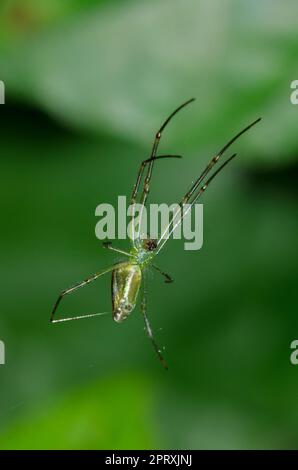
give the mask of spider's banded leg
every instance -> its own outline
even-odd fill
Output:
[[[222,164],[209,178],[198,190],[186,210],[183,211],[183,206],[181,209],[180,216],[178,220],[174,223],[170,230],[169,230],[170,226],[167,227],[169,231],[165,239],[159,239],[159,246],[156,252],[158,254],[174,231],[181,223],[184,218],[199,198],[206,190],[209,185],[216,175],[220,173],[223,169],[237,154],[235,153]]]
[[[222,156],[229,147],[242,135],[259,122],[262,120],[259,118],[247,126],[243,129],[236,135],[214,156],[200,176],[197,179],[181,201],[181,205],[188,203],[191,197],[196,191],[203,180]]]
[[[110,250],[124,255],[129,257],[131,256],[130,253],[127,252],[123,250],[116,248],[112,246],[112,242],[103,242],[103,247]]]
[[[89,318],[97,316],[100,316],[111,313],[112,312],[102,312],[98,313],[95,313],[82,315],[70,317],[68,317],[60,319],[55,319],[50,322],[52,323],[59,323],[68,321],[77,320],[85,318]]]
[[[145,205],[147,197],[149,192],[150,186],[150,182],[152,174],[154,162],[156,159],[157,150],[162,136],[162,132],[173,117],[183,108],[195,100],[196,99],[192,98],[181,105],[171,113],[171,114],[162,125],[156,134],[153,145],[150,159],[150,163],[148,168],[147,175],[145,180],[144,185],[141,202],[142,205]]]
[[[74,292],[78,289],[94,281],[101,276],[109,272],[122,265],[124,265],[127,263],[118,263],[114,265],[93,275],[77,284],[63,291],[62,291],[57,300],[52,311],[50,319],[50,322],[54,323],[57,322],[54,318],[55,314],[60,303],[65,296]],[[69,317],[72,318],[79,319],[84,317],[85,316],[82,316],[78,317]],[[66,320],[67,319],[62,319],[58,321]],[[91,314],[93,316],[98,314]]]
[[[182,212],[183,205],[189,203],[189,202],[204,179],[229,147],[242,135],[259,122],[262,120],[259,118],[247,126],[243,129],[230,140],[212,159],[204,170],[193,184],[188,192],[184,196],[179,204],[181,210],[177,210],[175,214],[172,215],[169,225],[161,236],[158,242],[158,246],[161,244],[164,237],[172,224],[174,225],[174,221],[177,216]],[[180,217],[185,218],[181,215]],[[171,233],[174,231],[172,229]],[[168,239],[168,236],[165,237]]]
[[[131,198],[131,204],[133,204],[136,202],[136,198],[138,193],[141,181],[146,165],[154,160],[160,159],[171,158],[182,158],[182,156],[178,155],[159,155],[161,156],[152,157],[143,161],[142,162],[139,169],[136,182],[134,186],[133,192]]]
[[[168,283],[172,283],[174,281],[172,277],[163,271],[157,266],[153,264],[150,266],[156,270],[163,276],[165,277],[165,282]]]
[[[146,331],[148,336],[151,341],[155,351],[161,363],[165,369],[168,369],[168,366],[163,356],[161,351],[156,342],[154,338],[152,329],[147,314],[147,294],[145,282],[145,278],[143,284],[143,295],[141,304],[141,308],[144,319]]]
[[[153,159],[158,160],[156,159],[175,158],[183,158],[179,155],[161,155],[153,158],[152,157],[143,161],[142,162],[139,169],[137,176],[136,182],[134,186],[133,191],[131,198],[132,214],[133,215],[132,222],[131,227],[132,225],[132,230],[134,227],[134,222],[135,218],[134,209],[136,203],[136,199],[139,191],[140,185],[145,168]],[[132,240],[134,240],[134,231],[133,231],[132,236]]]
[[[162,132],[173,117],[183,108],[195,100],[195,97],[182,104],[176,109],[172,112],[162,125],[156,134],[152,148],[150,161],[147,173],[144,183],[143,190],[141,198],[141,210],[139,228],[139,230],[141,226],[142,214],[142,208],[145,206],[150,189],[150,183],[152,175],[154,162],[156,160],[157,150],[162,136]],[[139,236],[139,231],[138,234]]]

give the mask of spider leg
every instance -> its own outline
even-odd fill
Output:
[[[163,276],[165,277],[165,282],[168,283],[172,283],[174,281],[172,277],[163,271],[157,266],[153,264],[150,266],[156,270]]]
[[[148,164],[154,160],[160,159],[171,158],[183,158],[179,155],[174,155],[168,154],[170,155],[162,155],[143,160],[141,164],[137,175],[137,179],[135,184],[134,187],[131,199],[132,204],[136,202],[136,197],[138,193],[140,186],[140,185],[145,168]]]
[[[68,321],[73,319],[75,320],[88,317],[101,315],[99,314],[89,314],[81,316],[71,317],[66,318],[57,320],[54,319],[55,313],[60,303],[65,296],[70,294],[74,292],[78,289],[94,281],[103,275],[109,272],[122,265],[127,264],[122,262],[123,263],[118,263],[91,276],[77,284],[61,292],[53,308],[50,319],[50,323],[55,323],[63,321]]]
[[[82,319],[85,318],[90,318],[92,317],[104,315],[109,313],[111,312],[101,312],[99,313],[95,313],[83,315],[76,316],[72,317],[68,317],[60,319],[57,319],[51,320],[51,323],[57,323],[69,321]]]
[[[187,209],[183,211],[183,206],[182,206],[179,219],[174,223],[175,215],[172,219],[173,224],[168,233],[165,239],[160,238],[159,242],[159,246],[156,252],[157,255],[166,243],[166,242],[174,231],[182,221],[192,207],[198,199],[206,190],[209,185],[216,175],[222,171],[223,169],[237,154],[234,154],[224,162],[197,191]],[[170,224],[167,228],[169,229]]]
[[[112,242],[108,242],[103,242],[103,247],[110,250],[124,255],[129,257],[131,256],[130,253],[127,252],[123,250],[116,248],[112,246]]]
[[[143,190],[141,198],[141,208],[139,228],[140,230],[141,224],[143,210],[144,205],[145,206],[150,189],[150,183],[152,175],[154,163],[157,158],[157,151],[162,135],[163,131],[172,118],[183,108],[195,100],[196,99],[192,98],[182,104],[176,109],[172,112],[162,125],[156,134],[155,137],[151,153],[151,156],[149,160],[149,164],[146,176],[144,183]],[[138,234],[139,237],[139,231]]]
[[[179,155],[172,155],[168,154],[170,155],[162,155],[149,158],[150,159],[143,160],[140,166],[137,176],[136,182],[134,185],[133,192],[131,197],[132,215],[132,229],[134,228],[135,214],[135,208],[136,200],[139,190],[144,171],[147,165],[154,160],[160,159],[171,158],[183,158]],[[132,235],[132,239],[134,242],[134,229]]]
[[[259,118],[247,126],[243,129],[230,140],[211,160],[205,169],[202,173],[197,179],[194,183],[191,188],[186,194],[181,202],[181,204],[187,203],[198,188],[200,184],[207,175],[229,147],[242,135],[259,122],[262,120]]]
[[[188,203],[192,206],[198,198],[205,190],[207,186],[212,180],[221,170],[235,155],[230,158],[210,177],[207,181],[205,185],[200,186],[203,181],[213,167],[223,155],[228,148],[242,135],[259,122],[260,122],[261,118],[257,119],[243,129],[230,140],[211,160],[204,170],[196,180],[193,184],[190,189],[185,195],[179,203],[180,209],[176,211],[176,213],[172,215],[170,222],[166,229],[165,229],[158,242],[159,249],[158,247],[157,253],[159,252],[175,229],[181,222],[185,216],[189,209],[183,212],[183,206]],[[174,223],[175,219],[180,215],[177,223]],[[172,224],[172,227],[170,231],[169,230]],[[166,238],[163,237],[166,235]]]
[[[141,305],[141,309],[143,316],[145,324],[146,331],[148,336],[151,341],[155,351],[161,363],[165,369],[168,369],[168,366],[163,356],[161,351],[156,342],[154,337],[150,322],[147,315],[147,293],[145,284],[145,280],[144,279],[143,289],[143,293]]]

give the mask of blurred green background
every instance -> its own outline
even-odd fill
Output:
[[[2,0],[0,8],[0,78],[6,84],[6,104],[1,107],[1,244],[1,297],[0,338],[6,345],[6,366],[0,366],[0,449],[163,449],[207,449],[298,448],[298,368],[290,363],[290,342],[298,337],[297,300],[297,246],[298,108],[290,103],[290,81],[298,79],[297,2],[218,0],[85,1],[79,0]],[[175,278],[175,283],[166,285],[157,273],[150,278],[149,313],[159,344],[164,345],[170,371],[163,371],[145,334],[139,309],[120,327],[108,317],[49,326],[49,314],[59,291],[118,260],[95,239],[95,207],[102,202],[116,203],[118,195],[130,195],[140,160],[148,157],[154,134],[162,121],[177,105],[194,95],[198,101],[178,115],[165,132],[160,152],[183,154],[184,160],[160,162],[154,173],[150,202],[176,202],[219,148],[250,121],[262,115],[263,121],[232,148],[240,155],[213,184],[204,197],[204,245],[200,251],[184,251],[182,241],[172,240],[160,255],[158,264]],[[81,313],[111,309],[109,275],[66,300],[60,313]]]

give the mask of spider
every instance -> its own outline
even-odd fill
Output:
[[[120,323],[127,319],[135,308],[141,287],[142,289],[141,310],[145,324],[145,328],[155,351],[162,365],[167,369],[168,367],[161,350],[156,343],[147,313],[147,298],[146,275],[149,268],[158,272],[165,278],[167,284],[174,280],[166,273],[154,264],[154,260],[168,239],[181,222],[191,208],[202,195],[215,177],[237,154],[233,154],[225,161],[207,179],[207,176],[226,151],[238,138],[261,120],[259,118],[240,131],[214,156],[200,175],[194,182],[179,204],[180,210],[173,213],[167,228],[158,240],[148,238],[144,239],[140,235],[140,229],[142,217],[142,210],[146,204],[149,193],[153,169],[156,160],[167,158],[182,158],[177,155],[158,155],[157,152],[163,131],[173,117],[183,108],[195,100],[192,98],[182,104],[171,113],[156,133],[150,157],[141,163],[133,189],[131,198],[132,216],[132,223],[135,223],[135,208],[140,191],[142,180],[143,184],[140,199],[140,211],[138,229],[131,239],[131,250],[127,252],[114,247],[111,242],[104,242],[104,247],[127,257],[127,259],[115,264],[92,275],[86,279],[61,292],[52,311],[50,321],[54,323],[97,316],[108,312],[90,314],[59,319],[55,319],[55,313],[61,301],[65,296],[90,283],[108,273],[112,272],[112,314],[115,322]]]

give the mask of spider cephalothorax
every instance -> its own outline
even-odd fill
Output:
[[[150,251],[155,251],[157,247],[158,241],[157,239],[144,239],[143,242],[143,246],[145,250]]]

